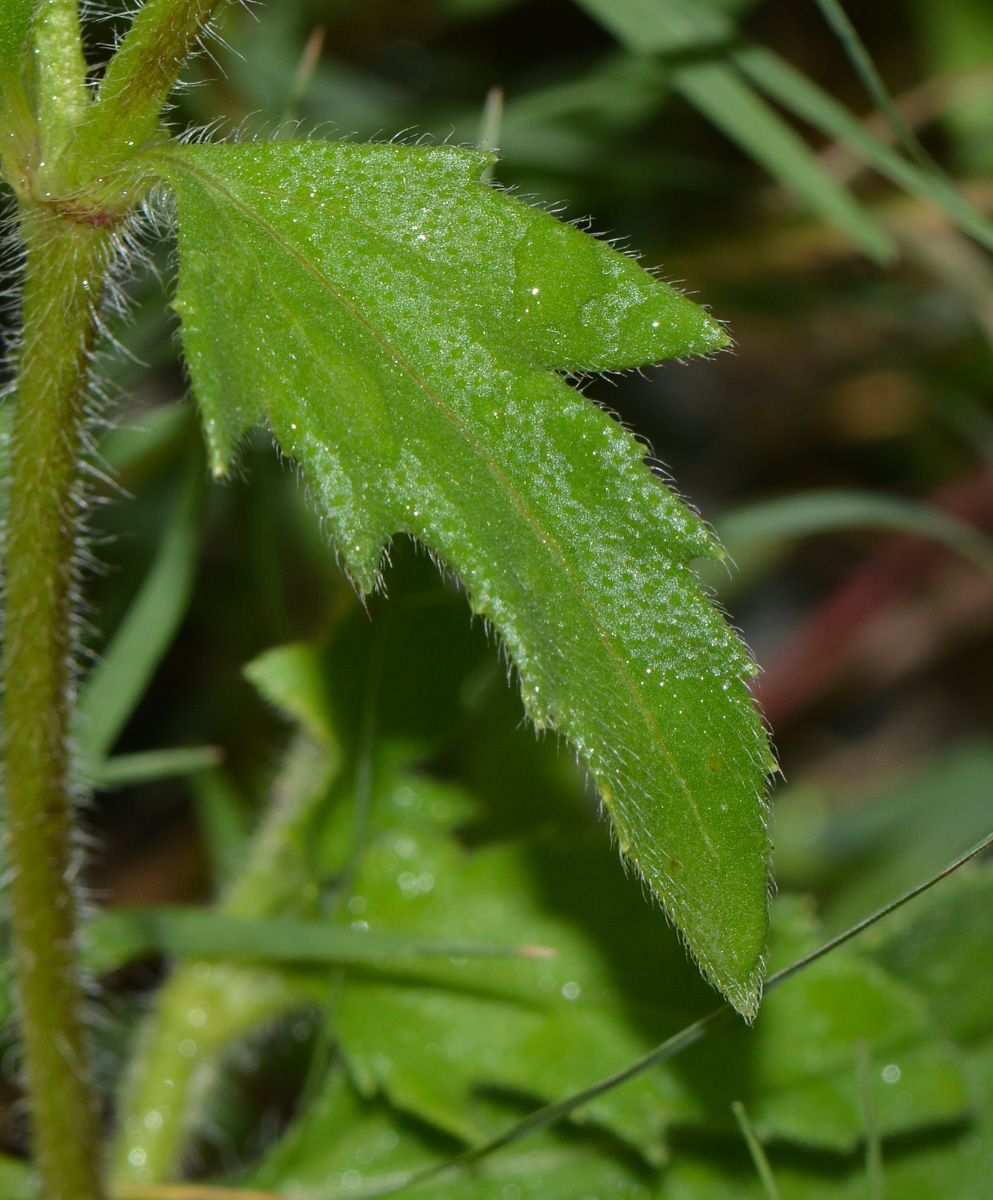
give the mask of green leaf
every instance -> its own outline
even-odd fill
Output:
[[[4,84],[19,76],[21,57],[27,47],[36,0],[1,0],[0,5],[0,83]]]
[[[967,1064],[969,1089],[974,1099],[974,1117],[966,1126],[950,1130],[947,1135],[921,1147],[918,1153],[897,1156],[886,1165],[887,1195],[906,1200],[943,1200],[946,1196],[959,1200],[984,1200],[989,1194],[990,1168],[993,1163],[993,1041],[986,1041],[970,1055]]]
[[[989,1195],[990,1164],[993,1160],[993,1043],[985,1042],[966,1060],[966,1077],[975,1115],[968,1121],[929,1130],[924,1137],[883,1143],[883,1164],[887,1196],[907,1200],[986,1200]],[[689,1146],[675,1155],[658,1194],[661,1200],[762,1200],[763,1194],[750,1164],[746,1165],[741,1154],[729,1153],[729,1148],[711,1144],[704,1147]],[[769,1152],[782,1200],[866,1200],[865,1167],[860,1154],[850,1156],[798,1155],[795,1151],[779,1156],[774,1148]]]
[[[341,992],[335,1027],[346,1062],[364,1095],[382,1091],[396,1106],[464,1140],[475,1143],[497,1132],[475,1100],[480,1088],[551,1101],[627,1065],[708,1006],[706,993],[683,959],[671,933],[657,924],[601,845],[554,847],[544,842],[490,847],[468,855],[447,837],[409,819],[380,834],[367,853],[348,905],[373,929],[391,929],[411,937],[510,939],[554,947],[557,957],[543,962],[424,962],[401,979],[387,972],[349,973]],[[643,1076],[588,1105],[583,1114],[639,1148],[650,1160],[662,1158],[664,1132],[674,1119],[690,1120],[698,1110],[684,1084],[671,1072]]]
[[[298,722],[315,740],[331,743],[336,742],[323,672],[317,649],[311,643],[296,643],[267,651],[245,666],[244,674],[265,699],[290,719]]]
[[[746,1015],[757,1007],[766,934],[767,840],[762,796],[772,758],[745,684],[752,662],[685,565],[696,556],[720,553],[707,529],[652,474],[635,439],[552,373],[621,368],[724,346],[724,331],[698,308],[606,245],[479,182],[490,157],[458,149],[284,143],[184,146],[156,151],[146,159],[175,191],[179,224],[178,309],[189,369],[202,408],[215,471],[226,471],[241,434],[265,415],[283,450],[299,460],[347,568],[363,591],[374,587],[390,535],[407,532],[462,576],[474,609],[497,628],[519,673],[525,705],[537,727],[556,729],[575,746],[599,786],[622,851],[663,903],[707,976]]]
[[[362,1098],[340,1069],[329,1074],[314,1102],[300,1114],[287,1132],[248,1173],[238,1178],[236,1186],[281,1193],[291,1180],[297,1196],[323,1198],[350,1183],[359,1194],[375,1180],[384,1181],[393,1173],[423,1167],[445,1152],[444,1141],[433,1145],[422,1129],[382,1102]]]
[[[993,921],[993,867],[989,864],[971,871],[962,871],[878,930],[869,943],[875,958],[889,970],[925,996],[939,1026],[956,1041],[968,1041],[993,1034]]]
[[[442,1159],[447,1144],[380,1101],[361,1098],[339,1071],[328,1078],[319,1097],[263,1159],[234,1186],[295,1195],[302,1200],[331,1200],[341,1196],[370,1194],[395,1187],[402,1175]],[[549,1131],[536,1138],[525,1150],[496,1155],[467,1170],[446,1173],[418,1186],[412,1193],[423,1200],[518,1200],[527,1195],[546,1200],[574,1200],[578,1197],[597,1197],[601,1200],[647,1200],[650,1174],[618,1153],[615,1146],[587,1131],[580,1137],[568,1131]]]
[[[335,1026],[346,1060],[366,1095],[380,1089],[400,1108],[470,1141],[495,1132],[481,1125],[473,1100],[480,1087],[557,1100],[629,1064],[708,1009],[706,996],[679,962],[673,940],[653,934],[651,921],[601,848],[573,839],[491,847],[468,855],[418,814],[417,806],[386,803],[386,787],[373,809],[375,833],[348,907],[374,928],[390,928],[411,936],[537,941],[556,947],[557,958],[542,964],[423,964],[405,979],[382,973],[347,976]],[[855,1062],[860,1040],[870,1041],[873,1055],[901,1065],[898,1083],[878,1082],[876,1102],[884,1132],[903,1132],[963,1115],[965,1099],[955,1054],[938,1039],[919,997],[854,950],[841,950],[767,999],[752,1031],[728,1023],[685,1054],[678,1067],[657,1070],[596,1099],[584,1113],[658,1161],[669,1124],[729,1127],[731,1100],[745,1098],[764,1135],[825,1148],[850,1150],[862,1135],[862,1114]],[[786,899],[777,905],[775,952],[789,962],[822,940],[805,909]]]

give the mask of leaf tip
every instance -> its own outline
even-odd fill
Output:
[[[703,312],[701,322],[699,335],[700,349],[692,351],[696,353],[710,353],[733,348],[734,341],[725,325],[708,313]]]

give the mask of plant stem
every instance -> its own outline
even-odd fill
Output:
[[[83,54],[77,0],[48,0],[39,9],[34,32],[34,40],[38,70],[38,120],[43,140],[42,150],[45,158],[53,158],[63,148],[71,132],[83,117],[89,102],[89,95],[86,83],[86,63]]]
[[[156,1007],[139,1038],[119,1105],[119,1131],[109,1155],[111,1185],[115,1191],[130,1184],[152,1184],[167,1178],[176,1168],[185,1142],[198,1117],[203,1081],[212,1078],[219,1053],[236,1038],[293,1007],[324,1002],[324,986],[287,969],[195,960],[180,963],[156,996]],[[306,866],[306,846],[315,810],[324,798],[341,764],[338,746],[300,732],[293,743],[275,789],[274,802],[254,836],[237,876],[226,890],[218,911],[233,916],[248,917],[290,914],[315,901]],[[157,1114],[152,1123],[141,1119],[147,1113]]]
[[[203,34],[213,12],[223,0],[146,0],[107,68],[86,123],[80,127],[73,153],[81,183],[83,172],[91,178],[105,174],[144,145],[157,132],[160,116],[179,71]]]
[[[16,409],[11,440],[5,624],[4,763],[12,877],[11,890],[15,956],[35,1156],[47,1200],[100,1200],[99,1104],[92,1083],[83,1014],[84,994],[78,965],[74,879],[77,863],[73,839],[73,786],[67,740],[72,690],[73,572],[77,533],[79,470],[87,395],[88,358],[96,335],[99,298],[109,251],[109,231],[56,218],[28,206],[20,214],[26,261]]]

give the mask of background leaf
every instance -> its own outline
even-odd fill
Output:
[[[137,596],[97,666],[89,673],[74,713],[74,730],[84,767],[99,773],[101,761],[109,754],[149,684],[151,678],[180,625],[193,589],[197,556],[198,516],[202,490],[201,468],[198,463],[181,483],[168,524],[163,532],[158,552]]]
[[[36,0],[3,0],[0,4],[0,80],[4,85],[18,77],[22,55],[26,48]]]
[[[477,182],[489,158],[460,150],[286,143],[176,147],[153,158],[177,196],[180,237],[179,309],[186,353],[205,419],[215,472],[225,470],[240,436],[265,413],[284,450],[300,461],[350,571],[363,590],[374,586],[384,545],[395,532],[408,532],[458,572],[474,606],[499,632],[520,675],[526,710],[539,728],[555,728],[575,745],[599,785],[622,850],[662,900],[709,979],[749,1015],[757,1004],[766,926],[766,839],[761,791],[772,760],[744,682],[751,669],[748,657],[684,564],[694,557],[719,553],[705,527],[654,479],[633,439],[550,372],[607,369],[720,347],[726,336],[703,312],[608,247]]]
[[[4,1154],[0,1159],[0,1193],[8,1200],[36,1200],[41,1195],[39,1182],[27,1164]]]
[[[411,936],[492,938],[499,930],[556,949],[549,961],[506,963],[493,971],[467,960],[411,967],[406,980],[385,974],[349,975],[342,990],[334,1026],[350,1071],[366,1095],[382,1091],[397,1107],[472,1143],[496,1131],[475,1099],[482,1088],[549,1102],[625,1065],[686,1023],[687,1014],[706,1006],[706,994],[684,963],[671,934],[639,908],[639,898],[598,843],[555,848],[543,842],[492,847],[469,854],[412,815],[413,808],[393,810],[393,821],[369,847],[348,904],[371,927],[405,931]],[[695,1108],[683,1085],[670,1074],[642,1078],[588,1106],[584,1118],[600,1123],[656,1161],[663,1155],[664,1130],[675,1118],[690,1116]],[[598,898],[602,911],[599,929],[581,919],[598,905],[582,901],[581,892]],[[607,949],[608,928],[616,930],[612,955]],[[638,956],[652,963],[639,977]],[[660,995],[657,982],[664,976],[669,984]],[[550,900],[560,911],[542,913]],[[425,1046],[432,1066],[425,1071]]]
[[[885,967],[925,995],[939,1026],[958,1042],[967,1042],[988,1038],[993,1032],[993,973],[989,970],[993,957],[993,926],[989,918],[993,910],[993,866],[960,872],[943,890],[927,897],[876,934],[870,942],[874,955]]]
[[[405,1172],[432,1164],[445,1147],[444,1141],[381,1102],[359,1097],[340,1071],[330,1077],[313,1108],[272,1153],[239,1183],[251,1188],[279,1189],[290,1181],[301,1198],[345,1195],[364,1186],[370,1189],[394,1186]],[[532,1194],[556,1200],[571,1200],[578,1195],[594,1195],[609,1200],[644,1200],[651,1177],[637,1162],[625,1158],[609,1140],[587,1134],[581,1141],[570,1132],[552,1131],[539,1136],[528,1149],[487,1159],[468,1171],[449,1172],[420,1185],[413,1193],[428,1200],[500,1200]],[[506,1116],[506,1106],[490,1102],[492,1117]]]

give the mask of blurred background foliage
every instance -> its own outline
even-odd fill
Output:
[[[993,821],[993,8],[984,0],[851,0],[846,9],[893,103],[829,26],[826,0],[283,0],[226,12],[217,41],[191,66],[171,119],[224,134],[444,140],[499,147],[496,181],[630,246],[729,323],[735,352],[583,385],[634,430],[725,540],[738,568],[707,577],[763,665],[755,691],[774,729],[783,776],[775,795],[778,964],[867,913],[989,833]],[[560,1006],[523,1041],[504,1009],[527,983],[501,968],[502,1002],[456,995],[442,965],[413,991],[309,968],[273,987],[248,980],[263,1000],[215,1034],[228,1083],[195,1119],[186,1170],[307,1196],[354,1194],[373,1159],[377,1177],[443,1156],[631,1059],[713,1005],[671,938],[616,866],[592,799],[567,754],[529,734],[497,653],[456,591],[405,545],[394,545],[389,596],[361,606],[337,568],[294,475],[260,435],[246,444],[235,482],[209,483],[161,282],[149,272],[133,283],[133,314],[112,331],[125,350],[106,359],[113,401],[90,520],[92,557],[83,645],[98,665],[81,687],[80,757],[98,792],[86,815],[97,846],[88,884],[108,907],[205,902],[241,867],[263,898],[228,909],[251,917],[356,915],[375,905],[377,871],[417,835],[417,880],[455,878],[443,916],[393,920],[384,889],[380,924],[424,936],[546,942],[562,949],[546,990],[570,999],[567,965],[623,997],[624,1019]],[[889,1195],[988,1199],[993,1175],[993,959],[990,869],[977,868],[797,989],[771,998],[755,1034],[718,1036],[642,1086],[590,1109],[588,1120],[427,1190],[442,1197],[765,1196],[731,1116],[730,1101],[745,1099],[785,1196],[865,1196],[864,1147],[881,1135]],[[286,787],[305,740],[323,747],[304,856],[275,893],[271,863],[245,868],[245,841],[274,785]],[[161,932],[141,954],[106,945],[104,1068],[112,1092],[127,1038],[165,971]],[[12,1157],[24,1148],[13,1025],[8,1025],[0,1133]],[[98,62],[121,19],[112,13],[93,26],[92,57]],[[121,1152],[139,1183],[154,1151],[127,1139]],[[260,654],[287,643],[308,643],[286,659]],[[152,250],[168,283],[169,247]],[[190,1006],[182,974],[168,985]],[[159,1112],[147,1097],[126,1112]]]

